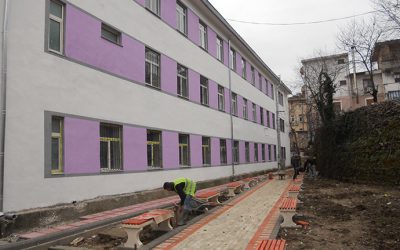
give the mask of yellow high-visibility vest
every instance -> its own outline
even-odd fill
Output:
[[[184,188],[183,190],[186,195],[190,195],[193,196],[195,195],[196,187],[196,183],[192,180],[191,179],[182,177],[183,178],[178,178],[174,180],[174,187],[179,184],[184,182],[185,184]],[[175,190],[176,192],[176,189]]]

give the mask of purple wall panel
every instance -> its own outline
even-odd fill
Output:
[[[262,144],[259,143],[258,146],[258,158],[259,162],[262,162]]]
[[[211,165],[213,166],[217,166],[221,165],[220,156],[220,139],[218,138],[212,137],[211,140]]]
[[[176,0],[162,0],[161,3],[161,18],[171,26],[174,28],[176,28],[177,24],[176,11]]]
[[[128,171],[147,170],[147,146],[146,148],[147,139],[146,135],[147,135],[145,128],[132,127],[128,126],[123,126],[123,160],[124,170]]]
[[[177,63],[173,60],[163,55],[161,55],[161,89],[166,92],[175,95],[177,94]]]
[[[243,118],[243,97],[239,95],[237,95],[237,104],[238,116],[239,118]]]
[[[249,100],[248,101],[248,118],[249,116],[248,120],[251,121],[253,121],[253,114],[252,107],[253,103]]]
[[[225,99],[225,112],[229,114],[231,111],[230,106],[231,108],[231,102],[230,93],[229,89],[225,88],[224,87]]]
[[[170,169],[179,168],[179,150],[178,152],[179,144],[179,140],[178,133],[165,131],[162,131],[162,150],[163,168],[166,169]]]
[[[226,139],[227,153],[227,162],[228,166],[230,164],[232,164],[232,141],[230,139]]]
[[[245,142],[243,141],[239,141],[239,161],[240,163],[244,163],[246,162],[245,155]]]
[[[209,106],[212,108],[218,109],[218,84],[211,80],[209,80]]]
[[[64,172],[67,174],[94,173],[100,173],[100,152],[99,129],[99,122],[66,117],[64,120],[64,152],[65,156],[64,165]]]
[[[136,0],[137,3],[143,6],[145,6],[145,0]]]
[[[189,99],[197,103],[200,103],[200,75],[196,72],[190,69],[188,69],[189,73]]]
[[[207,27],[208,37],[208,50],[209,54],[216,58],[216,43],[217,35],[214,30],[209,27]]]
[[[224,65],[228,66],[229,64],[229,44],[225,41],[223,42],[224,54]]]
[[[269,112],[269,117],[270,121],[269,128],[270,128],[274,127],[272,125],[274,121],[273,122],[272,112]]]
[[[254,148],[254,143],[250,142],[249,145],[250,155],[249,153],[250,158],[250,162],[254,162],[254,157],[255,153]]]
[[[190,150],[191,162],[191,166],[197,167],[203,165],[202,162],[202,137],[197,135],[190,135]]]
[[[257,104],[256,107],[256,112],[255,112],[257,117],[255,118],[257,119],[255,119],[258,124],[260,123],[260,114],[259,110],[260,108]]]
[[[145,70],[145,49],[144,45],[127,36],[122,33],[122,43],[123,47],[112,43],[102,38],[101,37],[101,22],[94,18],[70,5],[67,5],[67,15],[65,31],[65,52],[66,56],[91,65],[120,76],[143,83],[145,78],[144,76]]]
[[[189,9],[187,9],[188,19],[188,38],[197,45],[199,45],[199,18]]]
[[[251,66],[249,62],[247,62],[246,67],[246,71],[247,81],[251,83],[252,76],[251,71]]]

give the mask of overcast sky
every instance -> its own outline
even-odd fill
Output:
[[[298,67],[301,59],[312,57],[314,52],[320,50],[330,53],[343,52],[338,50],[336,43],[336,37],[340,27],[354,19],[347,19],[345,20],[319,24],[292,26],[273,26],[246,24],[227,20],[231,25],[247,42],[276,74],[281,76],[286,85],[296,92],[296,90],[291,86],[295,86],[298,78]],[[231,19],[256,22],[285,23],[315,21],[350,16],[372,11],[373,7],[369,0],[228,0],[209,0],[214,7],[227,19]],[[356,17],[359,19],[364,17]]]

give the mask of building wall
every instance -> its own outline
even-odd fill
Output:
[[[107,0],[76,1],[66,1],[65,38],[65,54],[60,56],[46,50],[47,32],[46,0],[35,1],[21,0],[13,2],[10,14],[8,83],[4,196],[4,211],[13,211],[88,199],[104,195],[111,195],[159,188],[164,181],[183,176],[199,181],[224,177],[232,175],[232,166],[229,91],[229,71],[227,65],[228,46],[226,38],[229,34],[213,21],[211,13],[189,8],[191,3],[183,1],[188,7],[188,37],[184,36],[175,30],[175,1],[162,1],[161,19],[142,7],[144,1],[120,0],[111,5]],[[239,117],[233,117],[234,140],[240,140],[240,154],[241,164],[235,166],[235,174],[264,170],[276,167],[275,159],[264,161],[244,163],[244,142],[264,144],[273,148],[277,143],[275,130],[257,122]],[[122,129],[123,156],[123,170],[116,173],[100,173],[99,127],[101,122],[120,125]],[[232,72],[232,91],[238,94],[238,99],[245,98],[249,101],[249,118],[251,114],[251,103],[255,103],[266,112],[275,113],[275,99],[271,98],[271,92],[251,85],[250,78],[242,79],[239,64],[237,73]],[[51,115],[64,116],[64,174],[52,176],[49,169]],[[144,57],[145,47],[158,51],[161,56],[161,90],[146,86],[144,82]],[[162,132],[163,169],[149,170],[147,166],[146,129],[156,129]],[[211,45],[208,52],[198,47],[198,22],[201,11],[201,21],[208,25],[210,46],[217,34],[225,40],[224,45],[225,63],[220,63],[215,57],[215,48]],[[176,97],[176,68],[177,62],[189,68],[189,100]],[[190,134],[191,168],[180,168],[178,154],[178,133]],[[122,32],[122,46],[115,45],[101,38],[101,21],[116,28]],[[211,137],[211,166],[202,166],[201,136]],[[200,104],[200,74],[209,79],[210,106],[204,106]],[[220,165],[218,145],[220,137],[227,139],[227,165]],[[217,83],[225,88],[225,111],[217,111]],[[259,62],[246,59],[247,63],[253,65],[270,83],[274,83],[267,69],[259,67]],[[289,148],[289,138],[287,133],[281,134],[282,146]],[[249,52],[243,51],[233,43],[239,58]],[[288,119],[286,97],[285,113],[278,114]],[[247,76],[251,75],[249,66]]]

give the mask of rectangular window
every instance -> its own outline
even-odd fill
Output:
[[[345,64],[345,60],[343,59],[338,59],[337,63],[340,64]]]
[[[217,45],[216,50],[217,48],[217,59],[222,62],[224,62],[224,51],[223,40],[219,37],[217,37],[216,41]]]
[[[285,127],[284,120],[280,118],[279,121],[280,125],[279,123],[280,126],[280,130],[281,132],[285,132]]]
[[[189,151],[190,153],[189,142],[189,135],[183,134],[179,134],[179,162],[180,166],[189,166],[190,164],[190,158]]]
[[[388,99],[391,100],[400,99],[400,91],[389,91],[388,94]]]
[[[363,79],[363,84],[364,94],[367,94],[372,92],[373,84],[371,80],[369,79]]]
[[[254,143],[254,161],[257,162],[259,161],[258,156],[258,143]]]
[[[102,22],[101,29],[101,37],[104,38],[104,39],[116,44],[121,45],[121,32],[103,23]]]
[[[269,127],[270,127],[271,123],[270,122],[270,113],[267,109],[266,114],[266,119],[267,123],[266,126]]]
[[[243,98],[243,118],[247,120],[248,118],[248,109],[247,107],[248,103],[247,99]]]
[[[253,103],[252,106],[253,120],[253,122],[257,122],[257,115],[256,108],[256,104]]]
[[[147,163],[149,168],[161,168],[162,166],[162,162],[161,141],[161,131],[147,130]]]
[[[304,120],[303,115],[299,115],[299,122],[301,122],[301,123],[305,121],[303,120],[303,118]]]
[[[340,83],[340,86],[345,86],[347,84],[346,80],[342,80],[338,83]]]
[[[393,76],[395,83],[400,83],[400,73],[399,72],[395,72]]]
[[[200,42],[200,47],[201,47],[206,50],[208,49],[208,43],[207,26],[203,23],[200,20],[199,25]]]
[[[271,161],[272,159],[271,146],[272,145],[268,145],[268,160]]]
[[[266,158],[265,160],[265,144],[263,144],[261,145],[262,149],[262,153],[261,151],[262,155],[261,153],[262,157],[262,161],[265,162]]]
[[[271,94],[270,92],[271,95],[271,98],[274,99],[274,87],[272,83],[270,83]]]
[[[278,91],[278,101],[281,106],[285,105],[284,104],[283,99],[283,94],[282,93]]]
[[[177,30],[183,34],[187,35],[187,9],[181,2],[177,1],[176,7],[177,21]]]
[[[242,58],[242,76],[245,80],[247,77],[247,73],[246,68],[247,68],[246,64],[247,64],[245,59]]]
[[[264,111],[262,107],[260,107],[260,121],[261,125],[264,125],[264,112],[262,111]]]
[[[178,64],[177,67],[177,94],[182,97],[187,98],[188,98],[188,72],[187,68],[183,66]]]
[[[234,71],[236,71],[236,52],[235,50],[231,48],[230,53],[230,57],[231,61],[230,62],[230,68]]]
[[[285,147],[281,147],[281,155],[282,159],[286,159],[286,148]]]
[[[209,106],[208,105],[208,79],[202,76],[200,78],[200,98],[201,104]]]
[[[232,93],[232,102],[231,100],[232,104],[231,106],[232,108],[232,114],[236,116],[238,115],[237,99],[237,95],[234,93]]]
[[[145,83],[156,88],[160,88],[160,55],[156,52],[146,48],[145,53],[146,53],[145,66]]]
[[[49,51],[51,51],[59,54],[63,54],[63,50],[64,36],[63,38],[64,30],[64,9],[65,5],[60,2],[56,1],[50,1],[49,18],[49,28],[48,47]]]
[[[255,84],[255,70],[253,66],[251,68],[251,82],[254,86]]]
[[[220,158],[221,164],[227,164],[227,151],[226,140],[224,139],[220,139]]]
[[[245,160],[247,163],[250,162],[250,155],[249,142],[245,142]]]
[[[274,161],[277,161],[277,154],[276,145],[273,145],[274,155]]]
[[[61,117],[52,117],[52,121],[51,124],[52,128],[51,139],[51,174],[62,174],[64,170],[63,169],[63,137],[64,133],[63,129],[64,125],[64,119]]]
[[[233,162],[235,163],[239,163],[239,141],[234,141],[233,144]]]
[[[272,119],[271,124],[272,122],[272,128],[275,129],[276,128],[275,125],[275,115],[276,114],[272,113]]]
[[[101,171],[111,171],[122,170],[122,127],[117,125],[108,124],[100,123],[100,157]]]
[[[225,91],[223,86],[218,85],[218,109],[221,111],[225,111]]]
[[[211,163],[211,159],[210,138],[208,137],[202,137],[202,153],[203,165],[210,165]]]
[[[155,14],[159,16],[160,14],[160,0],[146,0],[145,5],[146,8]]]
[[[259,83],[260,89],[262,89],[262,85],[261,87],[262,83],[262,77],[260,73],[258,74],[259,78]]]

